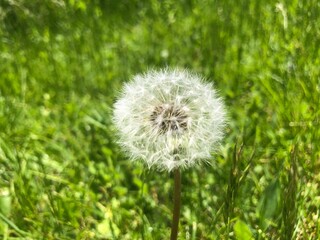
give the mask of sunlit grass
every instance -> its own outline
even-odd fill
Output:
[[[173,178],[167,173],[153,174],[140,165],[131,165],[114,142],[114,131],[110,121],[111,107],[123,83],[133,75],[154,67],[175,66],[189,68],[213,80],[228,105],[229,123],[226,137],[221,147],[221,154],[215,158],[212,166],[204,166],[185,171],[182,178],[183,186],[180,232],[180,239],[319,239],[320,179],[319,109],[320,98],[319,15],[320,7],[317,1],[262,2],[258,1],[134,1],[91,1],[91,5],[83,1],[5,1],[0,2],[0,229],[0,236],[5,239],[168,239],[170,232]]]

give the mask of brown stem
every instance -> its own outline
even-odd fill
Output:
[[[171,236],[170,240],[177,240],[179,223],[180,212],[181,202],[181,178],[179,169],[175,169],[174,172],[174,199],[173,197],[174,203],[173,216],[171,232]]]

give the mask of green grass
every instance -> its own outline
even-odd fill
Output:
[[[229,117],[227,132],[219,154],[214,156],[212,166],[202,166],[184,171],[182,175],[182,206],[179,239],[318,239],[320,235],[320,52],[320,5],[317,0],[287,1],[241,1],[190,0],[168,1],[54,0],[3,0],[0,4],[0,236],[5,239],[168,239],[170,234],[173,185],[172,175],[148,170],[143,166],[129,162],[116,144],[111,120],[112,106],[123,84],[135,74],[154,68],[169,66],[187,67],[213,81],[226,101]]]

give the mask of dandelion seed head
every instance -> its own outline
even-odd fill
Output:
[[[226,114],[224,105],[221,99],[217,94],[212,84],[206,82],[200,77],[186,70],[172,69],[166,69],[158,71],[150,71],[142,75],[136,75],[131,81],[126,84],[119,98],[114,105],[114,114],[113,118],[118,134],[118,142],[129,155],[132,160],[142,160],[150,167],[155,167],[160,170],[164,170],[171,171],[176,168],[186,168],[202,162],[207,161],[211,158],[211,154],[216,148],[223,136],[223,132]]]
[[[161,105],[155,106],[150,118],[151,123],[154,125],[155,131],[159,131],[159,134],[164,134],[170,131],[172,134],[176,134],[181,133],[187,129],[188,122],[188,118],[189,118],[184,108],[186,107],[177,106],[173,104],[169,104],[167,103]]]

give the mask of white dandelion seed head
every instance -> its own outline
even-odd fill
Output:
[[[166,69],[158,71],[150,71],[143,75],[136,75],[133,80],[125,85],[120,97],[114,105],[114,113],[113,120],[118,131],[119,143],[129,155],[132,160],[143,160],[149,167],[155,167],[160,170],[164,170],[171,171],[176,168],[185,168],[208,160],[222,138],[226,114],[224,105],[221,98],[217,96],[216,91],[211,83],[205,83],[202,78],[186,70],[172,69]]]

